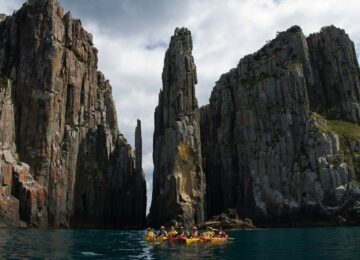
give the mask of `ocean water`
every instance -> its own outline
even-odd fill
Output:
[[[303,228],[267,229],[236,231],[228,232],[234,240],[219,244],[210,244],[176,245],[170,246],[166,243],[160,244],[150,244],[143,241],[144,231],[104,230],[51,230],[29,229],[0,229],[0,259],[20,259],[24,258],[43,259],[183,259],[292,259],[360,259],[360,227],[339,227],[337,228]]]

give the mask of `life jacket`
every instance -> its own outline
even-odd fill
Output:
[[[158,233],[159,238],[161,236],[167,236],[167,232],[164,230],[160,230]]]
[[[175,237],[177,235],[177,231],[175,230],[171,230],[173,231],[169,231],[168,236],[171,237]]]
[[[185,231],[184,231],[182,232],[181,232],[179,236],[182,237],[186,237],[187,236]]]
[[[147,231],[145,235],[146,240],[147,239],[151,239],[155,238],[155,233],[151,231]]]
[[[218,235],[221,237],[226,237],[227,236],[226,232],[222,231],[219,231]]]
[[[198,236],[198,231],[192,231],[191,233],[191,237],[198,237],[199,235]]]
[[[203,236],[209,237],[213,237],[215,235],[214,232],[210,231],[207,231],[203,233]]]

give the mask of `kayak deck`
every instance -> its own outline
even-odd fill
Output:
[[[162,242],[168,240],[168,238],[166,237],[160,237],[156,238],[145,238],[144,241],[149,242]]]
[[[194,237],[192,238],[186,238],[186,244],[190,244],[200,242],[200,238],[198,237]]]

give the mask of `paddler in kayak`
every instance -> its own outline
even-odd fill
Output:
[[[199,233],[198,232],[197,227],[192,227],[191,231],[191,235],[189,236],[194,237],[199,237]]]
[[[180,227],[179,229],[180,229],[178,236],[184,238],[188,237],[187,236],[186,231],[184,227]]]
[[[155,234],[150,227],[148,228],[147,229],[144,239],[150,241],[155,240],[156,238]]]
[[[162,237],[167,237],[168,236],[167,231],[166,231],[164,226],[161,226],[159,231],[156,236],[157,238]]]
[[[207,231],[203,232],[202,236],[205,237],[210,237],[210,238],[215,236],[215,234],[212,229],[212,228],[208,226],[207,225],[206,230]]]
[[[174,226],[171,226],[170,231],[168,233],[168,237],[171,238],[172,237],[176,237],[178,233],[175,229]]]
[[[219,231],[217,235],[219,237],[223,237],[224,238],[228,236],[226,232],[224,231],[222,227],[221,228],[220,226]]]

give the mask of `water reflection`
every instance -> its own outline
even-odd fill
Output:
[[[25,229],[4,229],[0,231],[0,256],[7,258],[26,258],[30,257],[39,258],[47,258],[52,255],[55,258],[69,258],[68,252],[72,250],[73,246],[73,241],[71,238],[71,231],[55,230],[47,231],[49,230]]]

